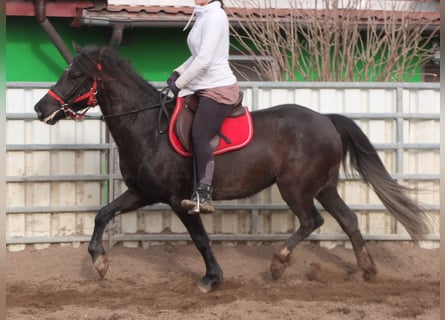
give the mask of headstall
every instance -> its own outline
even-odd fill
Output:
[[[75,98],[76,99],[69,100],[55,88],[55,85],[49,89],[48,94],[56,100],[61,104],[60,110],[61,110],[68,116],[73,120],[81,120],[85,115],[89,109],[97,105],[97,98],[96,100],[98,82],[95,77],[93,83],[89,91]],[[74,104],[86,100],[86,106],[82,112],[74,111],[71,106]],[[102,65],[99,63],[97,67],[99,71],[102,69]]]

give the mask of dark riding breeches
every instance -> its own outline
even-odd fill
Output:
[[[214,170],[214,160],[213,151],[210,142],[212,137],[219,131],[224,120],[232,110],[232,106],[219,103],[210,98],[203,96],[199,96],[199,106],[194,118],[192,129],[193,152],[196,162],[197,174],[198,182],[203,184],[212,185],[213,174]]]

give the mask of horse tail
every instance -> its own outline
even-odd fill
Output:
[[[338,114],[328,114],[328,116],[340,134],[343,146],[343,167],[346,175],[350,175],[350,171],[348,167],[347,155],[349,152],[349,166],[356,170],[363,179],[367,185],[371,186],[379,198],[385,206],[391,213],[405,228],[414,241],[424,240],[431,230],[431,227],[428,216],[424,210],[405,194],[416,190],[399,185],[389,174],[373,146],[368,138],[356,123],[351,119]]]

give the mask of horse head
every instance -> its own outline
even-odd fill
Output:
[[[88,47],[79,50],[72,62],[63,72],[58,81],[48,90],[47,94],[38,101],[34,108],[39,120],[52,125],[56,123],[61,119],[69,117],[74,120],[82,119],[88,109],[97,105],[96,96],[98,92],[98,83],[101,78],[102,66],[101,62],[102,56],[107,47],[100,48],[94,47]]]

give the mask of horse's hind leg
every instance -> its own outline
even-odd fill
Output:
[[[356,256],[358,268],[363,270],[363,276],[365,280],[372,280],[377,273],[377,270],[374,262],[367,249],[363,238],[358,226],[358,220],[356,216],[340,197],[336,188],[337,187],[329,186],[319,192],[316,198],[327,211],[335,218],[349,238],[352,244]]]
[[[308,190],[301,190],[289,191],[296,186],[290,186],[290,188],[284,188],[282,184],[279,184],[280,191],[283,198],[289,206],[292,211],[298,216],[300,223],[298,230],[288,239],[284,247],[280,250],[274,253],[270,268],[273,278],[277,279],[281,278],[288,264],[292,250],[303,240],[311,234],[316,229],[322,225],[324,221],[321,215],[314,206],[312,192]]]
[[[95,225],[91,240],[88,247],[88,250],[92,258],[93,264],[100,276],[104,277],[108,269],[109,263],[105,250],[102,243],[103,234],[106,226],[115,214],[128,212],[139,208],[146,204],[139,196],[138,194],[129,189],[109,204],[100,209],[96,215],[95,220]]]

